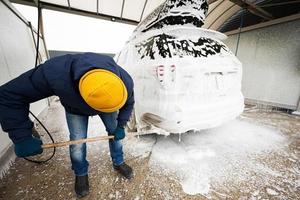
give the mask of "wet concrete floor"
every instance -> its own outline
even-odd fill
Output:
[[[134,200],[145,199],[300,199],[300,117],[277,111],[269,111],[248,107],[242,115],[241,118],[278,129],[288,138],[289,142],[284,153],[271,154],[263,158],[261,162],[274,163],[271,165],[279,171],[281,175],[272,175],[273,179],[258,185],[254,182],[265,178],[254,174],[251,176],[253,181],[240,183],[226,183],[214,186],[208,195],[203,195],[199,194],[193,195],[186,194],[182,189],[180,183],[171,177],[152,169],[149,165],[150,151],[148,156],[135,156],[126,152],[125,147],[126,162],[134,168],[135,172],[135,177],[131,180],[126,180],[121,177],[113,170],[109,154],[107,142],[102,142],[90,143],[88,146],[88,159],[90,163],[89,173],[90,181],[90,195],[82,199],[130,199]],[[0,183],[0,199],[10,200],[17,199],[76,199],[74,188],[74,176],[70,167],[69,152],[67,147],[58,148],[54,158],[45,164],[36,164],[17,158],[15,162]],[[58,102],[54,102],[51,107],[42,113],[40,117],[43,122],[53,135],[56,141],[63,141],[68,140],[68,131],[64,116],[64,110]],[[90,133],[90,137],[104,133],[104,127],[96,120],[92,118],[89,130],[94,130],[99,128],[99,133]],[[38,124],[37,129],[41,133],[44,143],[51,142]],[[45,158],[51,154],[51,150],[46,150],[41,158]]]

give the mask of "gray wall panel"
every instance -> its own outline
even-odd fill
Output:
[[[243,71],[242,90],[245,97],[249,99],[277,104],[290,109],[296,109],[300,95],[300,20],[285,23],[241,33],[239,48],[238,53],[238,57],[243,64]],[[225,42],[234,53],[235,51],[237,39],[237,34],[229,37]]]

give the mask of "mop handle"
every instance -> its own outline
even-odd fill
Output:
[[[62,142],[55,143],[51,143],[42,145],[42,148],[45,149],[56,147],[61,147],[70,145],[86,143],[87,142],[92,142],[96,141],[105,140],[114,139],[114,136],[98,136],[96,137],[88,138],[75,140]]]

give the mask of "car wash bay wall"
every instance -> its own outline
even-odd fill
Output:
[[[294,110],[299,109],[300,85],[300,18],[298,20],[282,23],[241,33],[237,56],[243,65],[243,70],[242,91],[246,99],[246,102],[259,103],[286,108]],[[236,48],[238,34],[229,35],[229,37],[225,42],[234,53]]]
[[[0,2],[0,70],[0,86],[18,76],[24,72],[34,67],[35,63],[35,57],[36,51],[35,44],[33,39],[33,35],[36,37],[36,34],[33,34],[29,26],[24,22],[27,22],[12,6],[8,1]],[[12,154],[12,144],[7,135],[7,133],[4,133],[0,128],[0,178],[1,178],[3,171],[8,168],[8,162],[10,162],[13,156],[8,156],[8,154]],[[47,100],[42,100],[31,105],[29,109],[36,114],[38,114],[48,105]],[[42,42],[40,42],[41,46],[40,45],[41,61],[46,60],[46,52]]]

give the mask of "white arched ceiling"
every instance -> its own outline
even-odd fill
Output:
[[[97,12],[97,0],[83,0],[87,3],[82,4],[82,0],[72,0],[72,7],[74,8],[81,9],[91,12]],[[63,2],[62,0],[61,2]]]
[[[117,16],[121,16],[122,10],[123,0],[112,0],[114,1],[108,0],[100,0],[102,1],[98,1],[98,13],[101,13],[106,15]],[[70,2],[71,6],[73,5]],[[74,0],[70,1],[72,2]]]
[[[216,21],[212,24],[210,25],[209,29],[216,30],[218,30],[220,26],[224,24],[227,20],[228,19],[242,8],[238,7],[240,6],[235,5],[229,8],[224,12],[220,15],[219,16]]]
[[[241,9],[239,6],[228,0],[218,0],[211,5],[203,27],[204,28],[213,29],[211,30],[216,30],[228,19]]]
[[[214,2],[209,4],[208,15],[218,6],[224,1],[222,0],[218,0]]]
[[[75,14],[84,15],[116,21],[133,24],[137,24],[156,8],[167,0],[40,0],[42,7],[49,9],[61,11],[74,13]],[[208,0],[209,4],[210,2],[208,13],[204,26],[204,28],[208,28],[216,30],[230,17],[236,13],[240,8],[240,7],[233,3],[229,0]],[[11,0],[12,2],[30,5],[35,5],[33,0]]]

